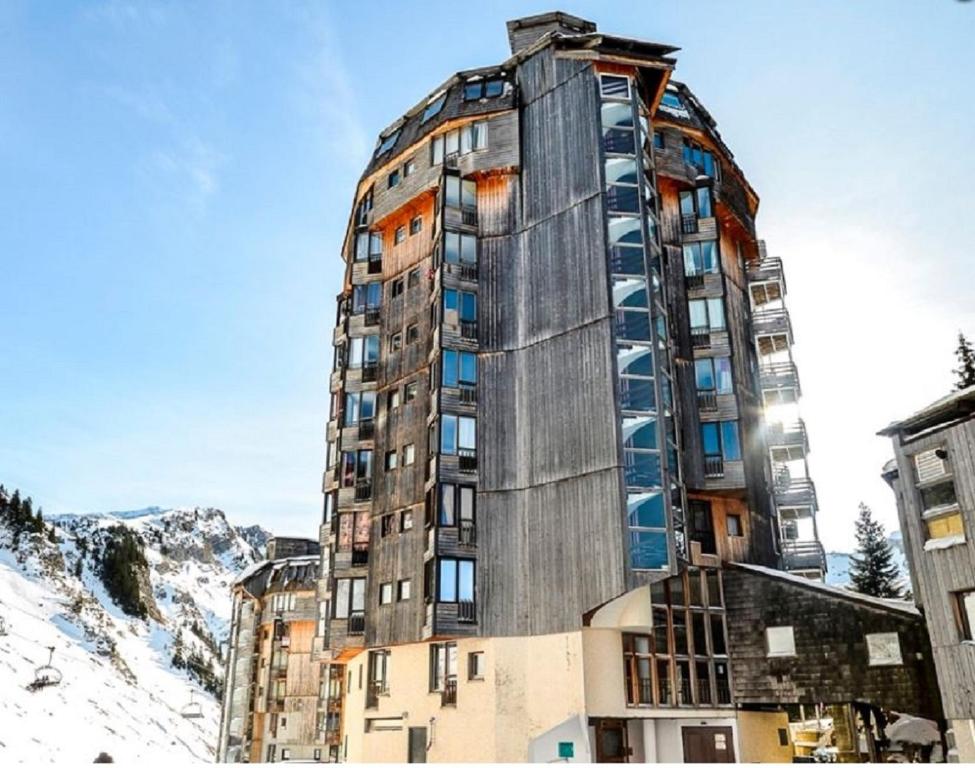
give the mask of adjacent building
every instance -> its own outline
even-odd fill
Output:
[[[317,630],[312,656],[321,664],[320,759],[347,761],[717,761],[789,759],[795,749],[787,728],[804,707],[827,703],[883,740],[882,710],[895,703],[924,715],[937,709],[919,693],[931,661],[918,612],[898,606],[859,603],[821,585],[825,564],[816,529],[816,495],[807,467],[808,437],[796,408],[800,392],[781,261],[768,256],[754,229],[758,199],[705,108],[687,86],[671,80],[676,47],[600,33],[592,22],[558,12],[508,22],[511,57],[497,65],[456,73],[383,131],[357,189],[342,250],[346,274],[336,311]],[[845,614],[845,622],[809,630],[797,605]],[[897,696],[885,702],[880,677],[899,684]],[[839,675],[866,668],[841,685]],[[786,604],[767,606],[771,592]]]
[[[312,655],[316,626],[320,549],[317,541],[277,537],[267,543],[267,559],[247,569],[234,583],[224,695],[217,751],[218,762],[273,762],[287,760],[324,760],[329,756],[319,737],[324,725],[323,668]]]
[[[953,752],[960,762],[975,762],[975,539],[975,386],[950,394],[908,417],[887,426],[879,434],[891,437],[895,458],[884,467],[883,476],[895,493],[915,602],[923,610],[929,630],[945,714],[948,719]]]

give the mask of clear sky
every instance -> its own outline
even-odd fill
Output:
[[[508,56],[504,20],[558,7],[533,3],[112,2],[33,3],[0,2],[0,482],[25,489],[50,512],[125,510],[148,505],[214,505],[241,522],[257,522],[283,533],[314,535],[320,515],[330,341],[342,271],[338,252],[357,179],[381,130],[456,70],[497,63]],[[975,4],[946,0],[831,2],[643,0],[617,3],[571,2],[561,8],[596,21],[602,30],[679,45],[678,75],[701,96],[762,199],[758,225],[772,253],[785,259],[824,542],[849,547],[857,501],[866,499],[890,527],[895,521],[893,498],[877,475],[890,449],[874,432],[950,389],[954,336],[960,328],[975,336],[971,141],[975,124]]]

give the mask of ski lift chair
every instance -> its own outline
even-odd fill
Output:
[[[195,701],[194,692],[191,691],[189,703],[181,709],[180,713],[183,718],[190,719],[202,719],[204,716],[201,705]]]
[[[58,685],[61,683],[63,676],[61,671],[53,665],[53,654],[56,649],[52,646],[48,646],[49,656],[48,663],[40,666],[35,669],[35,678],[28,687],[32,692],[46,687]]]

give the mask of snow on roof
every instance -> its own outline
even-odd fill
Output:
[[[874,597],[827,584],[783,571],[763,566],[744,563],[731,563],[735,568],[756,573],[824,593],[832,597],[849,601],[858,602],[887,611],[896,611],[912,617],[921,617],[920,613],[912,603],[903,600],[889,599]]]
[[[903,430],[914,432],[925,427],[937,425],[960,416],[970,416],[975,414],[975,385],[951,393],[937,400],[902,420],[892,422],[877,434],[888,436],[893,435]]]
[[[269,570],[268,579],[269,583],[275,579],[282,570],[286,571],[282,581],[286,584],[293,580],[296,569],[305,569],[297,580],[303,580],[307,575],[308,566],[318,567],[320,555],[304,555],[274,560],[264,560],[253,564],[242,571],[233,582],[233,586],[238,586],[260,574],[264,570]]]

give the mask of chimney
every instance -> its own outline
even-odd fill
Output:
[[[515,54],[529,47],[550,32],[557,32],[568,35],[583,34],[591,33],[596,31],[596,24],[581,18],[559,11],[555,11],[513,20],[507,22],[508,37],[512,53]]]

